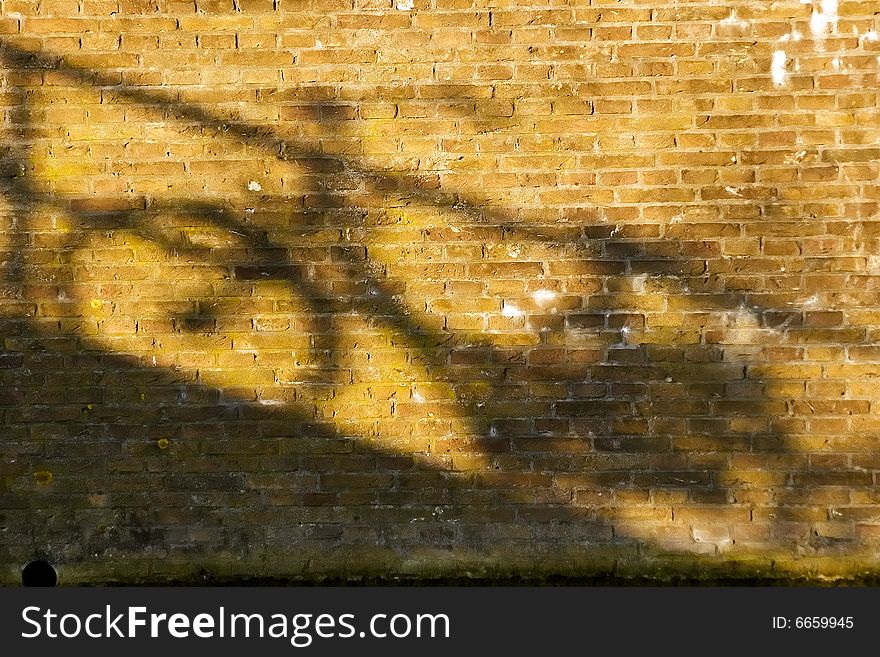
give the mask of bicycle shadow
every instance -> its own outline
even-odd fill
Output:
[[[289,196],[264,193],[251,209],[212,199],[81,198],[48,194],[33,178],[27,151],[10,155],[4,186],[13,217],[6,284],[13,303],[4,304],[8,392],[4,420],[11,439],[4,509],[16,539],[7,548],[8,564],[28,559],[34,544],[83,573],[104,573],[149,565],[151,578],[188,577],[204,565],[213,575],[459,572],[463,562],[484,569],[577,571],[584,555],[606,572],[651,553],[734,555],[741,545],[840,550],[849,537],[806,536],[821,516],[802,502],[815,500],[810,453],[789,447],[789,433],[804,441],[792,404],[811,403],[805,392],[769,393],[788,376],[764,358],[783,342],[864,341],[864,331],[809,327],[803,310],[782,311],[779,300],[723,288],[731,267],[701,240],[672,244],[658,235],[638,240],[610,225],[530,229],[500,212],[427,188],[421,179],[376,172],[302,142],[277,139],[270,128],[215,120],[206,110],[116,85],[113,92],[312,171],[301,194],[308,204],[291,212]],[[352,169],[369,194],[382,198],[391,190],[427,215],[436,210],[444,223],[393,231],[419,245],[431,237],[489,248],[492,239],[535,256],[413,263],[407,254],[393,261],[382,250],[388,213],[346,207],[320,180]],[[442,296],[443,304],[415,308],[407,284],[451,279],[483,278],[480,299],[505,319],[495,327],[447,324],[475,302],[472,294]],[[54,70],[77,84],[112,86],[101,77],[7,45],[3,55],[14,68]],[[156,260],[128,263],[120,285],[104,266],[75,259],[109,240],[113,248],[146,249]],[[841,486],[871,486],[870,475],[833,458],[823,468],[837,472]],[[498,271],[538,276],[534,288],[490,290]],[[18,91],[16,106],[23,142],[34,137],[26,91]],[[693,323],[653,327],[645,318],[671,306]],[[39,232],[49,233],[51,261],[27,260]],[[66,216],[72,230],[59,236],[40,222],[51,215]],[[174,268],[200,283],[176,299]],[[25,483],[35,466],[54,476],[50,483]],[[246,351],[221,365],[213,351]],[[319,241],[294,248],[289,238],[296,234]],[[274,340],[262,340],[255,328],[264,319]],[[64,291],[64,304],[50,305],[47,293]],[[223,238],[205,245],[186,237],[194,235]],[[132,295],[149,289],[152,307]],[[114,335],[102,335],[100,321],[110,322]],[[278,216],[296,230],[278,230]]]

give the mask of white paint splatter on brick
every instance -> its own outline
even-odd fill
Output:
[[[261,185],[256,181],[249,181],[247,188],[250,191],[261,191],[262,189]]]
[[[821,13],[815,10],[811,14],[810,24],[811,30],[815,38],[823,38],[825,33],[826,25],[825,16]]]
[[[801,33],[796,30],[792,30],[790,33],[782,36],[778,39],[778,43],[786,43],[790,41],[797,42],[795,41],[800,41],[802,37]]]
[[[414,6],[414,0],[397,0],[396,5],[397,10],[404,11],[411,11]]]
[[[748,26],[749,22],[745,20],[739,19],[736,9],[733,9],[729,17],[721,21],[721,25],[736,26]]]
[[[785,84],[788,75],[786,70],[787,58],[786,54],[783,50],[778,50],[773,53],[771,68],[771,75],[774,85],[781,86]]]
[[[512,305],[508,305],[506,302],[502,310],[502,315],[505,317],[512,318],[524,316],[525,314],[523,311]]]
[[[836,30],[838,21],[838,0],[821,0],[821,9],[826,18],[832,26],[832,30]]]
[[[748,32],[752,24],[751,21],[740,19],[737,14],[736,9],[733,9],[728,17],[719,21],[718,34],[723,36],[738,35],[742,35]]]
[[[826,34],[836,32],[838,23],[838,0],[821,0],[820,8],[816,10],[815,3],[810,22],[810,27],[815,39],[821,43]]]

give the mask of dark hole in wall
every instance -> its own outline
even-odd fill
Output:
[[[54,567],[48,562],[44,560],[34,560],[25,565],[22,571],[22,585],[26,587],[54,587],[57,583],[57,573]]]

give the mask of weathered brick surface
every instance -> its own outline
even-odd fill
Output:
[[[503,0],[3,0],[0,21],[0,238],[3,244],[0,289],[0,580],[18,581],[20,565],[39,555],[53,561],[65,583],[239,577],[639,573],[835,577],[873,573],[880,540],[880,347],[880,219],[878,213],[880,2],[831,0],[755,2],[556,0],[539,5]]]

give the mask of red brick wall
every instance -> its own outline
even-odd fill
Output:
[[[58,567],[62,582],[147,581],[209,577],[656,575],[852,577],[872,573],[880,540],[878,429],[880,425],[880,223],[877,216],[879,1],[672,2],[557,0],[536,6],[505,0],[259,0],[3,0],[0,24],[0,106],[2,110],[0,356],[0,579],[12,582],[28,559],[44,556]]]

